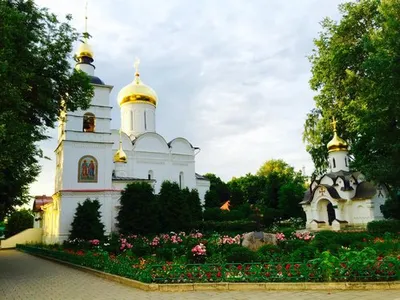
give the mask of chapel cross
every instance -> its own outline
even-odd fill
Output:
[[[85,44],[87,42],[88,34],[88,23],[87,25],[88,17],[88,0],[87,0],[85,6],[85,31],[83,35],[84,35]]]
[[[334,132],[338,131],[337,130],[336,125],[337,127],[337,121],[334,116],[331,123],[332,124]]]

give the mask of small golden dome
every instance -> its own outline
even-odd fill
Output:
[[[343,151],[348,151],[348,145],[346,141],[345,141],[337,135],[337,133],[335,130],[334,135],[334,136],[331,141],[327,144],[328,152]]]
[[[127,161],[127,157],[125,153],[122,148],[122,143],[120,143],[119,149],[117,151],[114,156],[114,162],[119,162],[126,163]]]
[[[120,106],[126,103],[133,103],[138,102],[145,103],[149,103],[155,106],[157,105],[158,98],[156,92],[150,87],[144,84],[141,80],[139,75],[138,68],[139,61],[137,60],[135,63],[136,72],[135,74],[135,78],[132,83],[127,85],[121,89],[118,95],[118,102]]]
[[[331,141],[327,144],[328,152],[343,151],[348,151],[348,146],[347,142],[338,136],[336,126],[337,122],[334,117],[332,123],[333,127],[334,135]]]
[[[76,55],[78,58],[86,56],[87,57],[94,58],[94,54],[92,49],[90,45],[85,42],[83,43],[81,43],[76,53]]]

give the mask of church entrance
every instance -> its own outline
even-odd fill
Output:
[[[336,219],[335,212],[335,211],[331,202],[329,202],[327,206],[328,221],[329,225],[332,225],[332,222]]]
[[[333,221],[336,219],[335,210],[332,203],[327,199],[322,199],[318,201],[317,206],[317,220],[325,222],[325,224],[331,226]]]

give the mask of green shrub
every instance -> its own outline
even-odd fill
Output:
[[[256,253],[245,247],[243,247],[239,245],[236,245],[230,248],[226,256],[226,259],[228,263],[245,263],[254,262],[258,260],[258,257]]]
[[[242,221],[223,221],[219,222],[211,221],[204,221],[197,223],[197,227],[204,232],[218,232],[221,234],[234,234],[254,231],[256,228],[256,223],[253,221],[240,220]]]
[[[290,257],[291,261],[296,262],[302,262],[310,260],[315,258],[318,257],[319,252],[317,248],[318,247],[316,247],[312,245],[306,245],[302,247],[293,251],[290,255]]]
[[[370,234],[375,235],[382,235],[388,232],[389,233],[399,233],[400,231],[400,220],[381,220],[379,221],[373,221],[368,223],[367,226],[367,230]]]
[[[222,221],[222,217],[221,210],[219,207],[215,207],[213,208],[206,208],[203,213],[203,217],[205,221]]]
[[[355,248],[353,247],[362,248],[361,242],[362,244],[372,239],[372,236],[366,232],[341,232],[325,231],[321,231],[316,234],[314,239],[312,242],[321,252],[327,250],[333,251],[337,251],[341,246],[346,247]]]
[[[282,249],[275,245],[264,245],[258,249],[257,252],[259,260],[263,262],[278,261],[282,251],[280,250]]]
[[[293,240],[288,240],[282,243],[280,243],[281,247],[283,247],[284,251],[288,253],[291,253],[308,245],[308,242],[307,242],[303,240],[295,239]]]
[[[5,233],[6,237],[8,237],[12,236],[29,228],[33,228],[33,216],[30,210],[23,209],[18,211],[13,212],[9,218],[7,223],[5,226]]]
[[[93,239],[97,239],[102,240],[104,237],[104,226],[101,220],[101,215],[99,210],[101,206],[98,200],[91,201],[88,197],[82,204],[78,203],[72,224],[69,238],[70,240],[77,239],[89,240]]]

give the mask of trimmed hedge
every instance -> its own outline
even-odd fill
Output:
[[[250,232],[256,230],[257,225],[255,221],[248,221],[245,220],[241,221],[220,221],[222,222],[214,221],[204,221],[200,222],[197,224],[197,228],[205,232],[218,232],[223,234],[228,233],[237,233]]]
[[[373,221],[368,223],[367,226],[367,230],[370,234],[377,235],[381,235],[385,233],[399,233],[400,231],[400,220],[383,220],[379,221]]]

